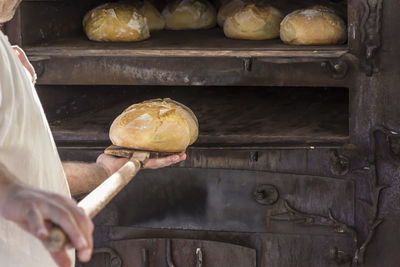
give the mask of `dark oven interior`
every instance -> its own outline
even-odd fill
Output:
[[[38,92],[44,104],[55,139],[60,147],[87,145],[98,147],[109,145],[108,131],[113,119],[131,104],[154,98],[171,98],[185,104],[192,109],[198,118],[200,127],[200,137],[192,147],[259,147],[275,145],[286,146],[313,146],[320,145],[331,146],[340,145],[348,141],[349,135],[349,90],[345,88],[296,87],[253,87],[249,86],[207,87],[149,86],[62,86],[54,88],[54,86],[38,86]],[[53,93],[56,89],[57,95]]]
[[[48,53],[55,52],[61,49],[80,51],[84,53],[113,53],[117,50],[147,50],[152,49],[154,54],[158,50],[167,50],[182,49],[194,51],[198,49],[233,50],[261,50],[265,48],[276,51],[283,50],[296,50],[293,46],[285,45],[278,39],[254,42],[235,40],[225,38],[221,29],[217,27],[209,30],[185,31],[168,31],[152,32],[149,40],[137,43],[99,43],[89,41],[82,30],[82,19],[87,11],[105,2],[118,2],[114,0],[106,1],[97,0],[81,1],[74,0],[70,1],[60,0],[26,0],[20,5],[22,45],[29,51],[34,51],[38,53],[46,49]],[[346,22],[348,21],[347,6],[350,1],[344,0],[270,0],[267,2],[278,8],[283,14],[287,14],[295,10],[316,5],[323,5],[333,8]],[[342,45],[303,47],[297,49],[311,51],[319,48],[326,51],[347,48],[346,44]],[[169,1],[165,0],[152,0],[151,2],[161,11]],[[223,1],[216,0],[211,1],[215,7],[219,7]]]

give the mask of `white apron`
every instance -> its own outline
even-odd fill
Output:
[[[70,196],[69,189],[57,150],[46,119],[38,97],[27,71],[17,57],[4,34],[0,30],[0,160],[16,177],[30,186]],[[56,266],[48,253],[37,239],[21,229],[15,224],[0,217],[0,267],[39,267]],[[73,257],[73,250],[70,255]]]

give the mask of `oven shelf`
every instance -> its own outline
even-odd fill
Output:
[[[150,39],[139,42],[117,43],[110,43],[94,42],[87,39],[83,34],[71,37],[62,38],[47,42],[39,43],[35,45],[26,45],[24,48],[28,55],[32,57],[37,56],[139,56],[162,57],[254,57],[262,58],[267,57],[280,58],[339,58],[348,52],[347,45],[315,46],[296,46],[286,45],[278,39],[261,41],[239,40],[227,39],[220,28],[213,28],[215,29],[191,31],[162,31],[153,33]]]
[[[185,104],[191,108],[198,117],[200,126],[200,135],[198,140],[194,145],[199,147],[204,146],[222,147],[267,146],[275,144],[291,146],[304,145],[339,145],[348,142],[348,90],[343,88],[277,88],[243,87],[197,87],[165,88],[153,89],[153,93],[142,92],[142,97],[139,92],[132,91],[132,96],[124,96],[131,101],[107,105],[60,120],[52,120],[51,126],[55,139],[59,146],[105,146],[109,145],[108,130],[114,118],[122,112],[129,105],[149,98],[149,95],[160,97],[170,97]]]

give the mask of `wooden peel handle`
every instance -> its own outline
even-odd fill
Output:
[[[78,203],[78,207],[81,207],[90,218],[92,218],[100,212],[123,187],[137,174],[141,167],[140,161],[135,159],[131,159],[116,172],[108,178],[101,184]],[[57,252],[64,248],[65,244],[68,242],[68,238],[61,228],[54,226],[50,231],[47,239],[43,241],[46,248],[51,252]]]

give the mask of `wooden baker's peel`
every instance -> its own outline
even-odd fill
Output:
[[[105,150],[104,153],[110,155],[120,157],[129,158],[129,161],[123,165],[120,169],[108,178],[78,203],[78,207],[82,208],[89,217],[92,218],[98,214],[111,200],[116,195],[124,188],[139,171],[146,161],[151,158],[156,158],[170,156],[178,153],[147,151],[138,150],[112,145]],[[68,237],[60,227],[54,226],[49,232],[48,238],[43,241],[46,248],[51,252],[56,252],[62,250],[69,241]]]

